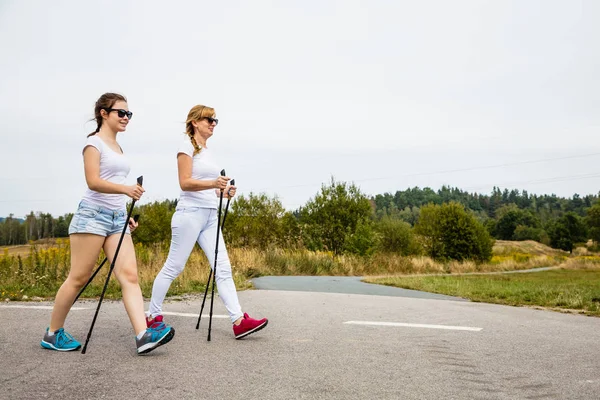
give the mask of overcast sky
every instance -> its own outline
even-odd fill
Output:
[[[600,185],[600,1],[507,1],[391,1],[387,0],[217,1],[58,1],[0,0],[0,216],[22,216],[33,210],[60,214],[74,212],[85,188],[81,150],[88,133],[94,130],[93,105],[102,92],[113,91],[125,94],[134,116],[126,131],[117,138],[134,165],[128,182],[143,174],[146,193],[140,203],[178,197],[176,153],[189,109],[197,103],[215,107],[220,123],[209,143],[229,175],[236,179],[240,193],[259,192],[278,195],[285,207],[292,210],[303,204],[331,179],[356,182],[367,195],[428,186],[436,190],[445,184],[480,193],[490,193],[493,186],[524,189],[532,193],[565,195],[598,193]]]

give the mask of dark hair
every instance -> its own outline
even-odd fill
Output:
[[[89,134],[88,137],[89,137],[98,133],[102,125],[103,117],[102,119],[101,110],[103,109],[112,108],[117,101],[127,101],[125,97],[119,94],[113,93],[105,93],[95,102],[95,118],[91,120],[95,119],[97,123],[97,127],[95,131]]]

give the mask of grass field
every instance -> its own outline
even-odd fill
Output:
[[[575,259],[568,263],[563,268],[540,272],[493,275],[435,276],[417,277],[365,278],[367,282],[462,297],[479,302],[495,303],[516,306],[535,306],[595,316],[600,316],[600,265],[597,260],[579,260]]]
[[[519,242],[497,241],[493,250],[493,256],[489,263],[479,264],[470,261],[458,262],[437,262],[428,257],[405,257],[394,254],[376,254],[370,257],[348,256],[335,256],[331,253],[302,250],[269,249],[265,250],[234,248],[228,249],[237,290],[252,288],[250,278],[269,275],[324,275],[382,277],[386,278],[420,274],[453,275],[464,273],[499,272],[563,265],[574,260],[567,253],[530,241]],[[2,299],[25,300],[37,297],[51,299],[67,276],[70,268],[70,251],[68,239],[54,239],[22,246],[0,248],[0,295]],[[193,293],[203,293],[208,276],[209,266],[204,255],[197,247],[192,253],[184,271],[173,283],[168,295],[172,296]],[[153,281],[165,262],[168,252],[168,243],[143,246],[139,243],[135,245],[140,284],[145,298],[150,296]],[[108,267],[106,265],[82,297],[95,297],[100,294]],[[120,298],[120,288],[113,278],[107,290],[107,298]],[[587,259],[592,264],[600,258],[587,252],[581,252],[577,260]],[[97,264],[105,257],[101,253]]]

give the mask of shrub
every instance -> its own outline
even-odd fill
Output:
[[[422,208],[419,220],[415,228],[415,232],[422,236],[425,249],[428,255],[435,259],[446,259],[461,260],[470,259],[480,262],[490,261],[492,254],[493,240],[484,226],[472,215],[466,212],[463,205],[455,202],[451,202],[441,205],[428,205]]]

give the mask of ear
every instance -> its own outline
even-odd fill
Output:
[[[198,123],[199,121],[198,120],[194,120],[191,122],[194,128],[198,128]]]
[[[107,114],[106,110],[102,109],[100,110],[100,114],[103,119],[107,119],[108,117],[108,112]]]

